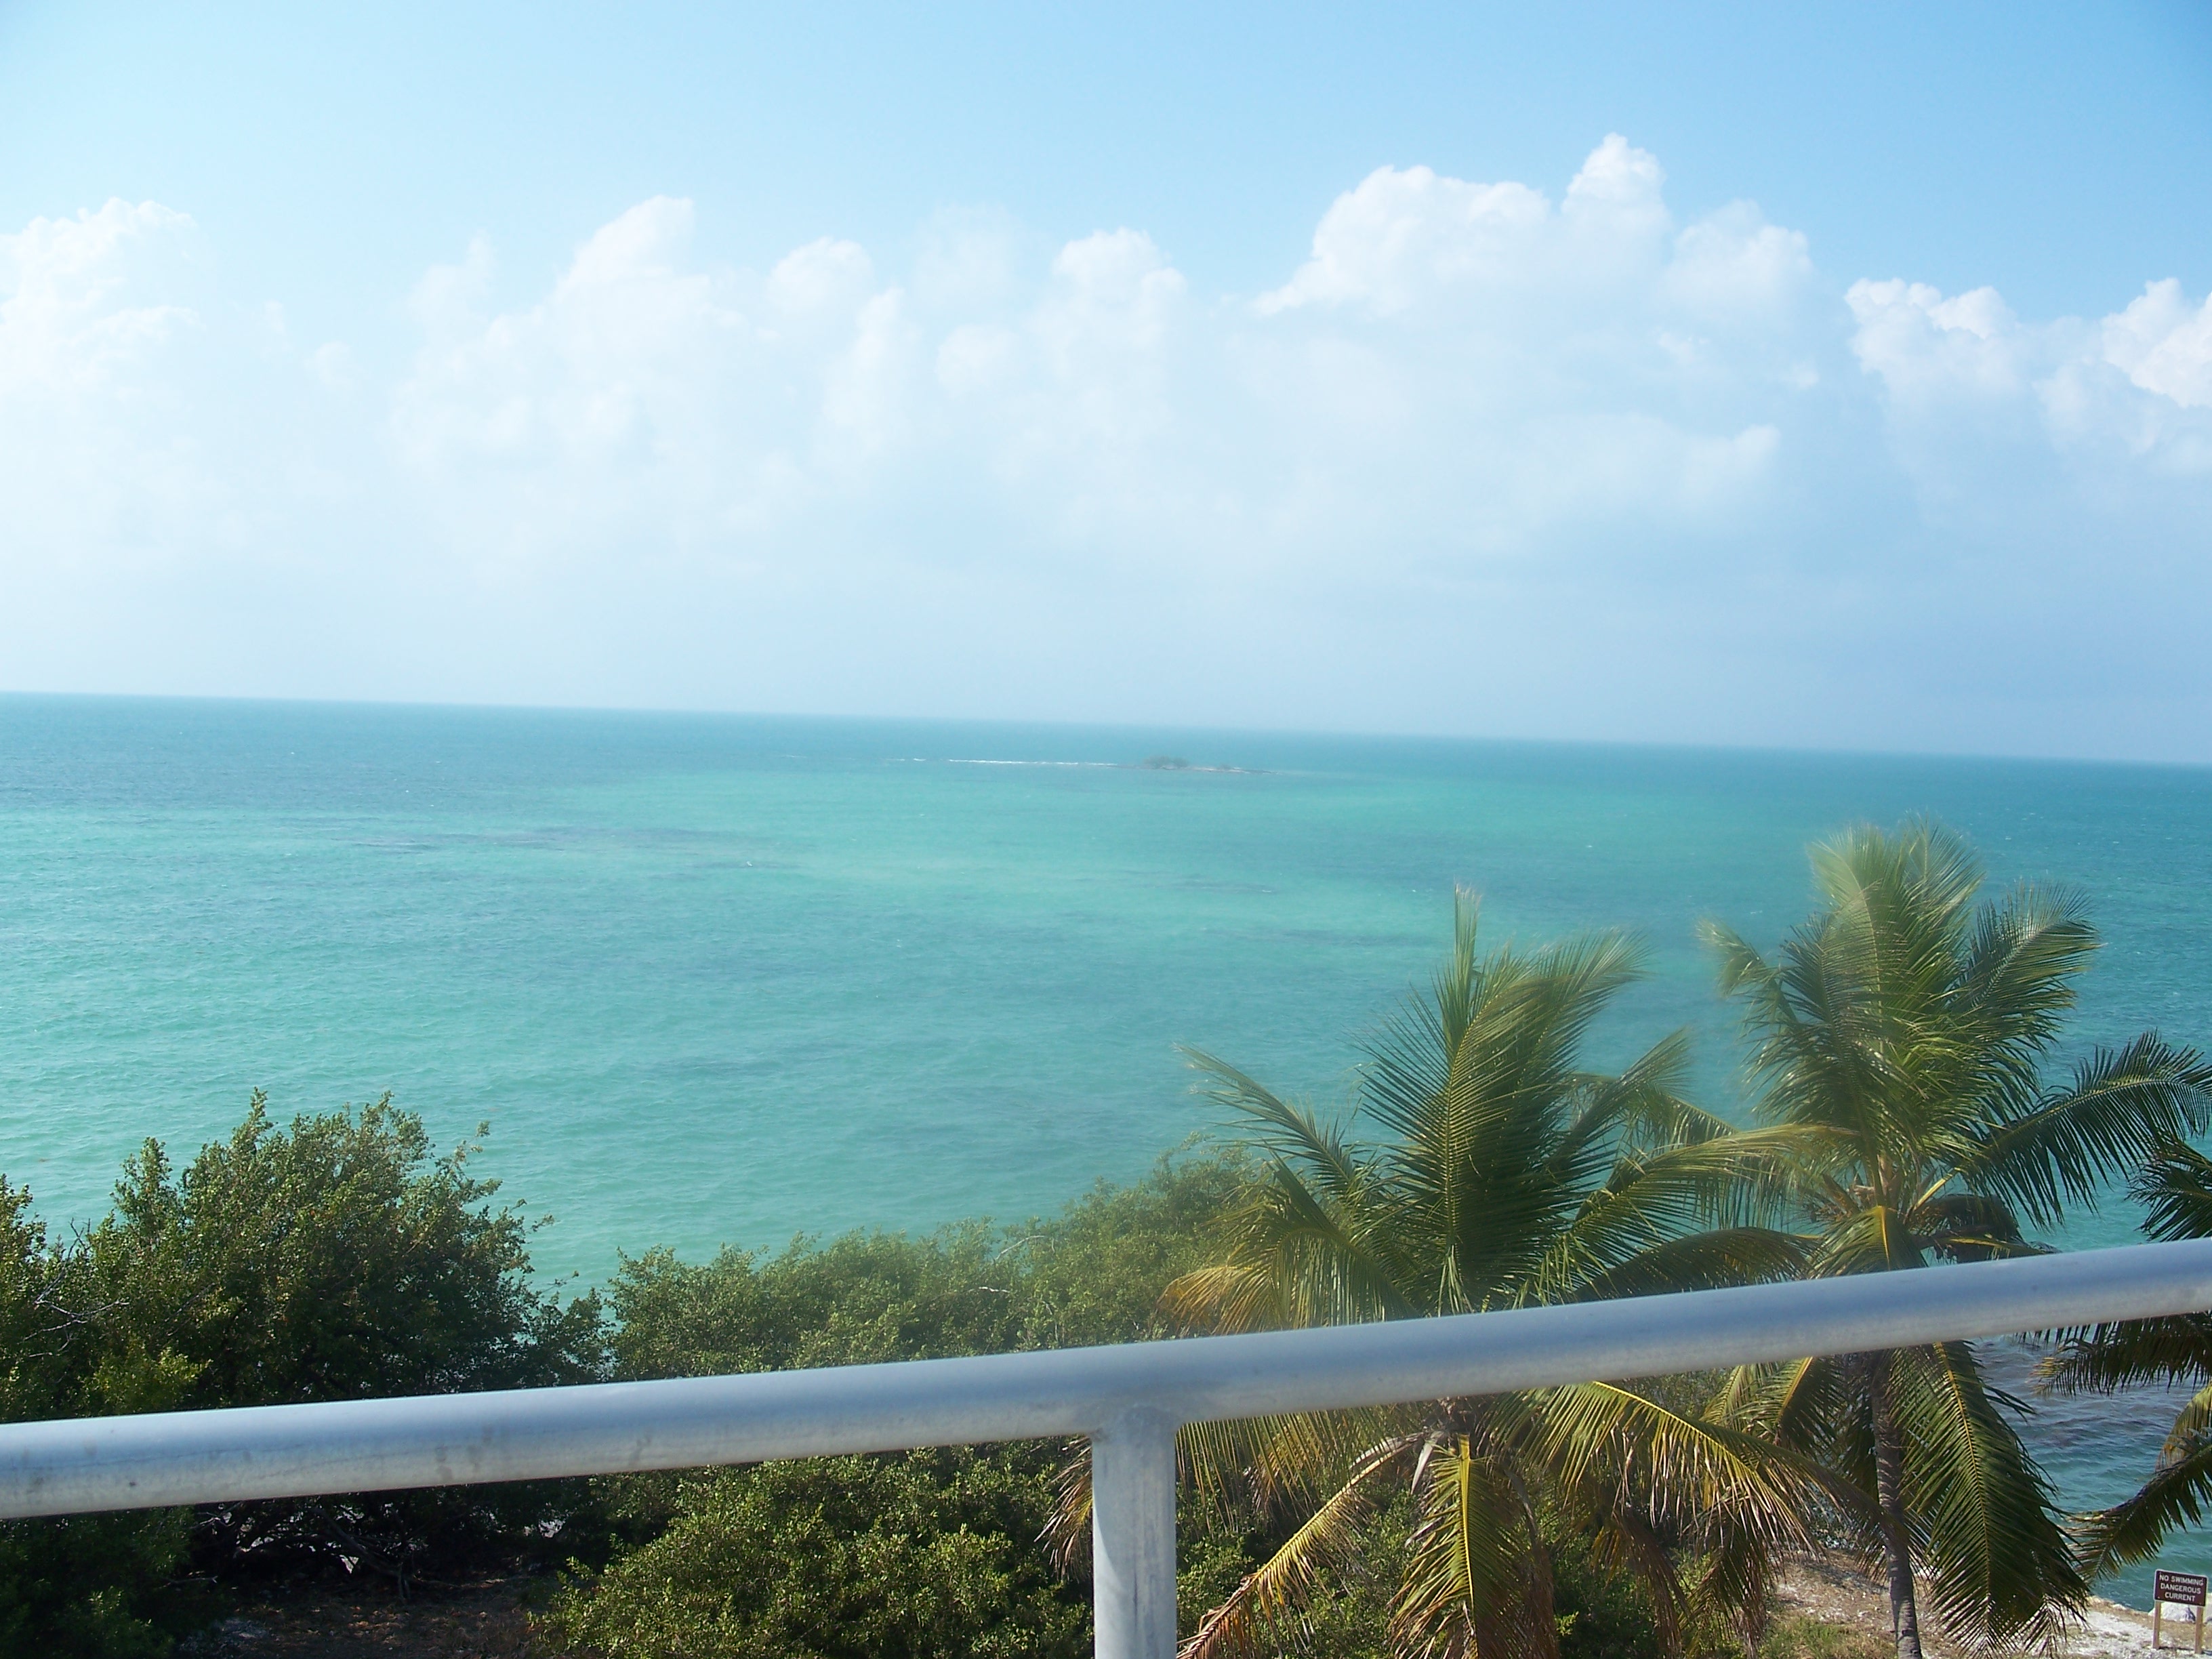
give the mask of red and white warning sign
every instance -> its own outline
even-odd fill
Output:
[[[2155,1572],[2154,1610],[2154,1647],[2159,1646],[2162,1634],[2163,1608],[2167,1605],[2188,1607],[2196,1610],[2193,1619],[2196,1651],[2203,1652],[2204,1609],[2207,1602],[2208,1577],[2161,1570]]]
[[[2207,1601],[2208,1583],[2212,1583],[2207,1577],[2160,1570],[2155,1573],[2154,1589],[2156,1600],[2162,1603],[2203,1607]]]

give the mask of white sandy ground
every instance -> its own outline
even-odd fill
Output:
[[[1844,1562],[1807,1560],[1791,1568],[1778,1590],[1778,1613],[1802,1613],[1831,1624],[1849,1626],[1887,1643],[1890,1636],[1887,1591]],[[2061,1651],[2069,1659],[2145,1659],[2151,1650],[2152,1615],[2103,1598],[2094,1598],[2083,1625],[2075,1630]],[[2180,1609],[2169,1609],[2163,1644],[2167,1650],[2193,1651],[2194,1629],[2183,1621]],[[1931,1641],[1927,1644],[1931,1654],[1949,1651],[1946,1644]]]

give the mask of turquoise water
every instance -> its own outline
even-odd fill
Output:
[[[794,1233],[1048,1211],[1098,1177],[1129,1179],[1212,1118],[1190,1095],[1175,1045],[1193,1042],[1324,1100],[1341,1093],[1352,1036],[1425,970],[1447,939],[1453,883],[1480,888],[1497,937],[1622,924],[1650,939],[1655,973],[1600,1036],[1601,1057],[1620,1058],[1680,1024],[1698,1032],[1701,1093],[1728,1109],[1735,1055],[1692,925],[1713,915],[1771,942],[1808,903],[1802,843],[1850,821],[1933,811],[1978,839],[1998,878],[2054,878],[2083,888],[2108,939],[2075,1029],[2084,1043],[2155,1025],[2185,1041],[2212,1036],[2212,771],[2028,763],[896,722],[0,697],[0,1167],[58,1220],[99,1213],[120,1160],[148,1133],[185,1151],[230,1127],[258,1084],[286,1114],[393,1091],[448,1142],[489,1120],[488,1166],[552,1224],[536,1244],[548,1270],[600,1277],[621,1249],[777,1244]],[[2070,1501],[2102,1502],[2130,1484],[2155,1407],[2124,1402],[2046,1429]],[[1152,771],[1133,763],[1161,751],[1233,770]],[[2120,1242],[2124,1215],[2080,1226],[2071,1243]]]

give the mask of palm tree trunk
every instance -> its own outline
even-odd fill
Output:
[[[1887,1567],[1893,1632],[1899,1659],[1923,1659],[1913,1578],[1910,1535],[1905,1512],[1903,1492],[1904,1434],[1895,1415],[1889,1384],[1889,1355],[1881,1353],[1868,1356],[1868,1387],[1872,1413],[1877,1480],[1877,1497]]]

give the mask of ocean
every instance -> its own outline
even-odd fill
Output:
[[[1711,915],[1769,945],[1809,906],[1804,845],[1850,823],[1931,811],[1975,838],[1996,885],[2031,878],[2081,889],[2107,940],[2072,1029],[2081,1048],[2153,1027],[2185,1042],[2212,1041],[2212,770],[2014,761],[882,720],[0,696],[0,1169],[60,1224],[102,1213],[121,1160],[150,1134],[182,1156],[233,1126],[258,1085],[281,1116],[392,1093],[448,1145],[489,1124],[482,1164],[547,1224],[533,1249],[548,1275],[598,1281],[626,1250],[776,1247],[796,1235],[1046,1213],[1100,1179],[1126,1182],[1216,1122],[1177,1051],[1193,1044],[1325,1105],[1343,1100],[1357,1036],[1426,973],[1449,940],[1454,884],[1480,890],[1489,937],[1533,941],[1592,925],[1632,927],[1650,943],[1652,973],[1596,1036],[1595,1060],[1620,1060],[1677,1025],[1697,1034],[1698,1097],[1736,1115],[1735,1028],[1692,930]],[[2140,1480],[2163,1428],[2156,1401],[2045,1412],[2036,1437],[2069,1504],[2107,1503]],[[2068,1245],[2128,1242],[2134,1218],[2122,1208],[2074,1224]]]

